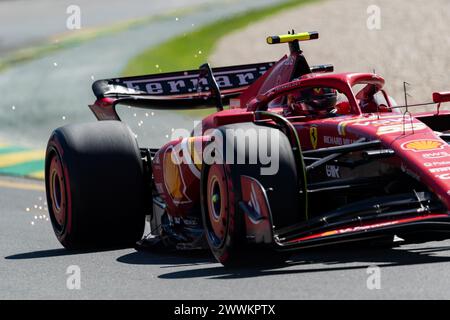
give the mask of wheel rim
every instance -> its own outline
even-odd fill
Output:
[[[221,192],[220,187],[218,182],[215,178],[212,185],[212,193],[210,196],[212,215],[213,219],[217,221],[218,220],[220,219],[222,206],[221,205]]]
[[[62,231],[64,229],[66,222],[66,211],[67,207],[66,202],[66,194],[64,177],[63,172],[62,165],[57,155],[55,153],[50,161],[49,174],[49,193],[51,201],[50,205],[52,210],[50,211],[54,219],[52,219],[55,223],[58,230]]]
[[[208,213],[208,235],[213,244],[218,247],[222,244],[225,238],[228,221],[226,201],[227,199],[225,180],[223,173],[217,165],[213,165],[210,169],[208,177],[207,189],[206,193]]]

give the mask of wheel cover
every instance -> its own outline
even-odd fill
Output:
[[[226,179],[224,175],[223,170],[219,165],[213,165],[209,170],[206,194],[209,224],[207,227],[208,236],[215,246],[220,246],[223,242],[225,238],[228,224],[227,201],[228,196],[226,186]]]
[[[65,183],[62,165],[60,160],[58,156],[54,153],[50,162],[49,172],[48,179],[51,203],[49,204],[51,207],[50,213],[53,214],[54,221],[59,231],[63,230],[66,224],[67,208],[67,203],[66,194]]]

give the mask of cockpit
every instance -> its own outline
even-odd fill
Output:
[[[337,88],[328,86],[321,86],[303,87],[295,88],[280,95],[268,102],[267,106],[270,111],[281,113],[286,117],[306,116],[307,117],[336,117],[356,113],[356,109],[363,113],[392,112],[397,104],[393,98],[389,96],[383,89],[372,83],[358,82],[351,87],[353,97],[349,97],[346,93],[341,91]],[[351,101],[356,102],[357,108],[353,108]]]

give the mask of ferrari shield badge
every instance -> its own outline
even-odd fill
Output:
[[[318,131],[316,126],[311,126],[310,129],[310,139],[313,149],[315,149],[317,148],[318,138]]]

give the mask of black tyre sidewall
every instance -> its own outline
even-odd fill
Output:
[[[104,121],[100,122],[65,126],[55,130],[49,140],[47,151],[46,171],[48,170],[48,163],[51,153],[55,153],[60,157],[65,177],[69,185],[67,191],[70,201],[71,216],[69,217],[71,226],[59,234],[55,231],[58,238],[65,247],[71,249],[87,248],[88,249],[109,246],[124,246],[133,245],[142,235],[145,222],[143,166],[136,140],[127,126],[117,121]],[[47,194],[48,203],[50,204],[49,194]]]

